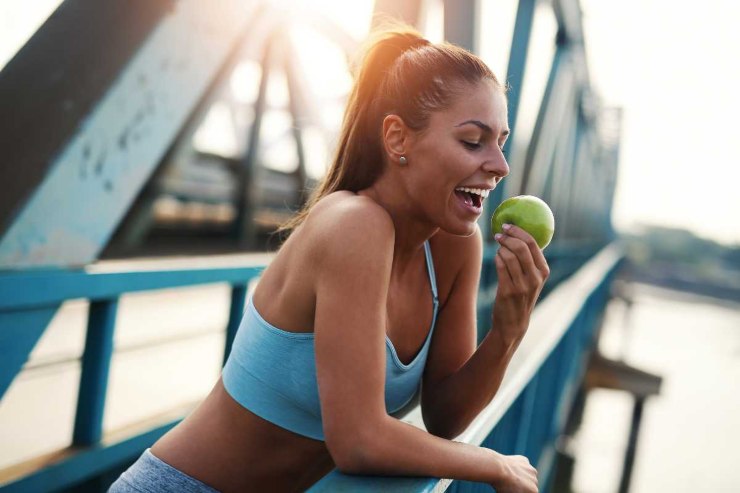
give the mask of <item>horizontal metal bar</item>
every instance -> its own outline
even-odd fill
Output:
[[[126,293],[217,283],[244,284],[261,274],[265,266],[252,266],[248,267],[230,266],[231,267],[152,271],[102,273],[94,273],[83,271],[44,271],[14,272],[0,275],[0,310],[15,310],[41,306],[46,306],[77,298],[96,299],[105,299],[117,297]]]
[[[177,268],[157,271],[157,266],[179,266],[200,262],[198,258],[136,262],[131,272],[122,269],[130,268],[132,263],[113,261],[106,264],[107,268],[114,268],[115,272],[97,272],[88,270],[72,271],[67,270],[10,272],[0,274],[0,310],[15,310],[64,302],[70,299],[85,298],[94,299],[115,297],[130,292],[182,287],[199,284],[220,283],[239,284],[257,277],[274,256],[270,255],[258,257],[265,265],[240,266],[229,262],[228,255],[218,262],[221,267],[205,267],[197,269]],[[563,258],[586,257],[594,252],[598,245],[592,242],[565,242],[551,245],[545,252],[548,261]],[[492,263],[498,248],[487,244],[483,253],[483,263]],[[493,299],[495,285],[481,295],[487,304]]]
[[[72,449],[62,454],[62,458],[56,463],[47,464],[44,468],[24,477],[6,483],[0,486],[0,493],[19,493],[55,491],[72,486],[93,476],[120,465],[127,460],[134,460],[139,454],[182,420],[178,419],[157,427],[147,432],[114,444],[103,442],[102,444],[84,448]]]

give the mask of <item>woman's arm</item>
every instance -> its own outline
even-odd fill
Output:
[[[527,329],[531,312],[549,272],[544,256],[530,235],[514,226],[499,239],[501,245],[495,259],[499,281],[493,315],[493,327],[476,350],[476,304],[482,257],[482,239],[479,231],[476,241],[467,241],[461,247],[466,261],[461,268],[435,330],[435,339],[425,373],[422,392],[422,412],[427,429],[436,435],[447,438],[453,438],[459,435],[494,397],[500,386],[509,363]]]
[[[377,206],[354,202],[325,212],[317,229],[320,240],[315,243],[318,258],[316,285],[315,346],[318,383],[326,444],[338,468],[349,473],[428,476],[486,482],[504,491],[536,491],[536,472],[524,457],[507,457],[488,449],[441,439],[387,415],[384,398],[385,357],[386,300],[393,256],[394,231],[392,221],[385,211]]]

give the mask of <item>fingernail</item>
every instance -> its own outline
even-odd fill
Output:
[[[494,235],[494,239],[497,241],[499,241],[503,236],[502,234],[498,233]]]
[[[502,228],[504,231],[508,231],[511,227],[511,225],[509,224],[504,224],[503,223]]]

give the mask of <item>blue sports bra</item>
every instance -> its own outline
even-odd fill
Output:
[[[225,389],[238,403],[260,417],[290,431],[318,440],[324,440],[320,403],[316,375],[313,333],[298,333],[285,331],[274,326],[262,318],[255,308],[250,297],[228,359],[223,369],[222,378]],[[386,367],[385,400],[386,409],[389,414],[398,411],[413,398],[419,386],[438,313],[438,300],[436,282],[429,243],[425,242],[424,247],[434,306],[432,323],[422,348],[408,365],[401,362],[391,341],[386,334]]]

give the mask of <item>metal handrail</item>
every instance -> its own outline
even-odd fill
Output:
[[[227,283],[232,285],[231,314],[227,329],[226,355],[241,316],[247,284],[258,277],[265,265],[245,265],[246,261],[238,256],[219,260],[218,267],[179,268],[194,263],[186,259],[166,270],[157,270],[144,266],[133,272],[124,264],[119,271],[104,272],[105,267],[95,266],[79,271],[7,272],[0,276],[0,312],[54,306],[69,299],[85,298],[91,300],[91,317],[85,351],[73,447],[61,460],[42,469],[19,476],[2,478],[1,492],[64,486],[104,471],[113,464],[134,456],[177,423],[178,419],[152,427],[139,435],[112,441],[104,439],[102,432],[102,418],[117,300],[126,293],[191,286],[199,284]],[[617,247],[609,246],[556,288],[539,304],[533,315],[528,334],[512,361],[496,397],[457,440],[481,445],[511,409],[520,407],[523,396],[531,402],[535,397],[538,372],[582,312],[595,291],[604,286],[621,255]],[[451,481],[428,478],[391,478],[347,476],[334,471],[315,485],[313,491],[333,491],[347,485],[358,491],[374,491],[381,487],[390,491],[444,491]],[[420,406],[416,405],[400,418],[423,429]],[[571,351],[585,348],[585,339],[581,337],[581,344],[571,346]],[[519,432],[517,442],[526,443],[527,434]]]
[[[494,399],[455,441],[484,446],[505,416],[514,409],[517,402],[523,399],[522,408],[516,428],[516,442],[513,452],[539,456],[538,469],[546,468],[545,477],[551,473],[554,447],[552,431],[557,430],[574,394],[574,383],[579,380],[585,365],[585,353],[590,351],[590,338],[597,313],[606,300],[609,282],[624,255],[618,245],[613,244],[604,248],[571,277],[564,281],[539,304],[532,315],[528,332],[510,363],[506,374]],[[377,491],[396,492],[443,492],[453,483],[451,479],[413,477],[395,478],[347,475],[335,470],[308,490],[313,493],[340,491],[367,492]],[[528,444],[534,420],[548,420],[544,443],[539,444],[540,451],[533,455]],[[408,423],[425,430],[419,405],[402,419]],[[534,402],[548,391],[552,394],[557,393],[552,400],[550,409],[534,409]],[[546,376],[541,374],[552,356],[559,356],[554,366]],[[539,378],[555,379],[558,388],[537,384]]]
[[[137,455],[179,422],[180,418],[152,425],[137,435],[119,439],[109,438],[120,434],[114,432],[104,438],[102,424],[110,363],[113,351],[113,339],[118,301],[121,296],[130,293],[220,283],[230,284],[232,289],[229,321],[226,328],[224,360],[228,354],[243,311],[248,284],[259,276],[265,267],[264,261],[275,255],[245,256],[236,255],[213,259],[210,265],[193,266],[199,259],[185,259],[167,262],[138,262],[134,271],[130,262],[94,265],[78,270],[0,272],[0,313],[11,316],[37,310],[54,309],[69,299],[90,299],[88,326],[84,352],[81,357],[82,368],[72,445],[41,466],[32,461],[0,470],[0,491],[4,493],[16,491],[49,491],[68,486],[105,471]],[[168,270],[156,269],[163,264],[171,264]]]

